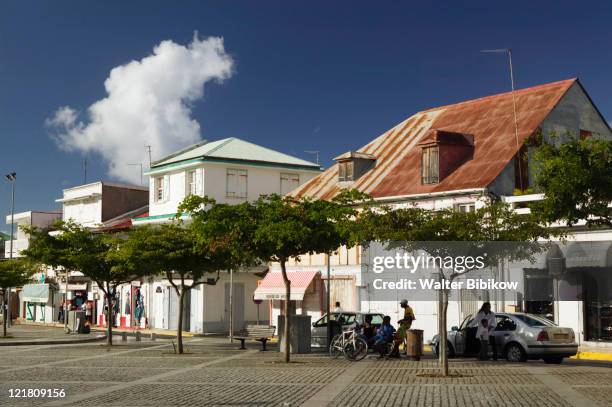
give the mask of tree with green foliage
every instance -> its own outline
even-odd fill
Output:
[[[204,277],[209,273],[218,272],[227,267],[220,251],[210,250],[206,247],[197,243],[197,236],[194,232],[191,225],[185,225],[178,223],[170,223],[165,225],[140,227],[131,231],[126,239],[121,245],[119,250],[114,253],[113,257],[119,263],[127,264],[129,269],[144,269],[148,275],[164,275],[173,288],[179,300],[177,336],[178,350],[180,354],[184,353],[183,338],[183,326],[185,299],[188,292],[197,286],[210,283]]]
[[[258,255],[264,261],[279,262],[285,289],[284,313],[285,317],[283,336],[285,340],[284,345],[285,362],[290,362],[290,311],[291,283],[287,275],[286,264],[290,258],[299,258],[300,255],[318,253],[332,253],[342,246],[351,244],[355,229],[349,226],[357,214],[357,208],[350,204],[350,196],[342,195],[337,199],[331,201],[315,200],[285,196],[272,195],[255,201],[254,205],[256,220],[256,226],[253,232],[253,244]]]
[[[612,201],[612,140],[598,139],[590,137],[584,139],[568,134],[563,138],[553,135],[546,139],[541,135],[537,137],[535,150],[533,155],[535,182],[536,189],[544,194],[544,199],[531,205],[531,210],[547,222],[563,222],[570,227],[581,221],[585,221],[587,227],[612,226],[612,209],[609,205]]]
[[[237,205],[219,204],[208,198],[192,196],[185,200],[179,211],[189,213],[192,219],[198,242],[208,248],[222,251],[234,270],[256,262],[279,262],[285,287],[284,315],[286,315],[283,334],[285,361],[290,362],[290,312],[291,284],[287,274],[286,266],[287,260],[309,253],[330,253],[355,240],[359,234],[357,229],[351,225],[358,212],[353,204],[365,199],[365,195],[354,192],[344,192],[332,201],[301,199],[276,195],[262,197],[255,202],[245,202]]]
[[[375,239],[386,244],[387,249],[400,248],[409,252],[422,250],[433,256],[448,257],[465,256],[471,253],[487,253],[485,264],[490,267],[496,267],[501,260],[519,260],[530,259],[546,246],[537,241],[560,234],[543,225],[540,219],[534,215],[517,214],[514,210],[504,203],[494,202],[472,212],[461,212],[451,209],[433,211],[412,207],[396,209],[388,208],[382,211],[373,212],[369,220],[369,226]],[[440,291],[439,308],[439,344],[447,344],[446,332],[449,289],[444,289]],[[467,269],[459,272],[453,269],[438,268],[439,278],[450,282],[474,269]],[[441,375],[449,376],[447,348],[442,345],[439,349]],[[513,242],[512,245],[499,244],[502,242]]]
[[[120,255],[125,239],[115,235],[97,233],[76,223],[70,222],[59,222],[53,225],[54,232],[50,234],[48,230],[33,227],[27,228],[26,232],[30,235],[30,243],[28,248],[22,252],[30,261],[56,269],[61,268],[69,272],[78,271],[96,283],[98,287],[104,293],[107,312],[106,316],[107,332],[107,345],[112,346],[113,308],[113,299],[118,286],[130,282],[146,273],[146,269]]]
[[[9,317],[7,315],[8,290],[12,287],[19,287],[28,283],[36,269],[21,258],[16,259],[13,259],[0,261],[0,287],[3,292],[3,299],[2,303],[3,309],[3,336],[7,337],[7,321]]]

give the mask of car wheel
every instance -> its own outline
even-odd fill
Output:
[[[547,364],[561,364],[563,360],[563,357],[545,357],[547,358],[543,358],[544,362]]]
[[[506,358],[508,362],[525,362],[526,360],[526,355],[523,349],[520,345],[516,343],[511,343],[506,349]]]

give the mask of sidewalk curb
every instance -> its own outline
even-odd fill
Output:
[[[612,353],[592,352],[590,352],[578,351],[576,355],[569,358],[571,359],[582,360],[591,360],[608,361],[612,361]]]
[[[89,338],[77,339],[72,340],[68,339],[50,340],[28,340],[20,341],[0,342],[0,346],[22,346],[45,345],[75,344],[101,341],[106,339],[106,335]]]

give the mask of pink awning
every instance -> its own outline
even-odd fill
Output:
[[[259,284],[254,293],[254,299],[259,300],[282,300],[286,299],[284,283],[281,272],[269,272]],[[286,273],[291,283],[291,289],[290,300],[303,300],[305,294],[312,282],[319,272],[317,271],[295,271]]]

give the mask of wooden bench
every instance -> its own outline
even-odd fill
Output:
[[[249,340],[258,341],[262,343],[262,351],[266,351],[266,345],[268,340],[273,337],[276,328],[275,326],[261,325],[253,325],[247,324],[241,331],[237,332],[233,335],[233,339],[237,339],[241,341],[241,345],[240,349],[246,349],[245,344],[245,340]]]

